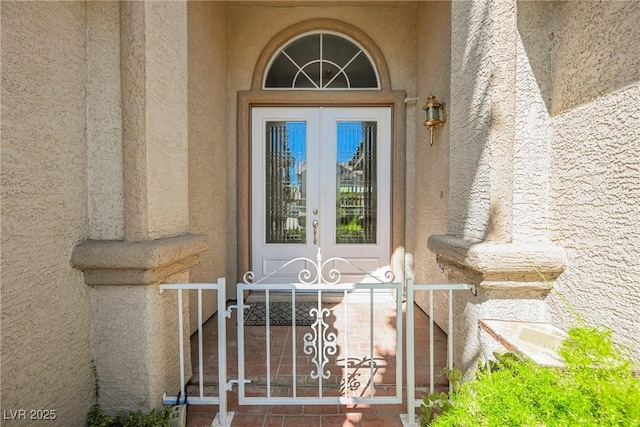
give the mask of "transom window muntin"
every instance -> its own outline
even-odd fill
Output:
[[[344,35],[328,31],[316,32],[304,33],[293,39],[277,51],[269,61],[263,81],[263,89],[280,90],[329,90],[380,89],[379,76],[370,55],[360,44]]]

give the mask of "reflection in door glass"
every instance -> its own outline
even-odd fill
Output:
[[[337,127],[336,202],[336,244],[375,244],[377,237],[377,175],[376,144],[377,122],[349,121],[351,122],[338,122]]]
[[[306,242],[306,171],[307,167],[306,150],[306,122],[280,122],[267,122],[266,129],[265,185],[266,191],[266,243],[292,243],[297,244]]]

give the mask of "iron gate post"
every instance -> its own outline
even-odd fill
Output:
[[[227,370],[226,345],[227,340],[226,333],[226,282],[224,278],[218,278],[218,285],[217,311],[218,329],[218,377],[219,411],[212,423],[212,427],[230,427],[233,418],[235,414],[234,412],[227,412],[228,408],[227,391],[228,391],[226,374]]]

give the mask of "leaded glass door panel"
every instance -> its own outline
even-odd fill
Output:
[[[323,260],[338,256],[349,260],[367,272],[384,271],[388,268],[390,254],[391,116],[390,108],[382,107],[350,108],[308,107],[295,108],[267,107],[252,109],[252,269],[258,278],[276,271],[285,261],[298,257],[315,259],[318,248],[322,250]],[[295,264],[273,276],[273,281],[296,281],[298,272],[306,266]],[[353,276],[342,281],[360,281],[361,272],[354,270],[342,273]]]

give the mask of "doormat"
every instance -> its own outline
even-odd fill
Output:
[[[269,305],[269,312],[270,326],[292,326],[292,310],[290,302],[271,302]],[[265,302],[256,302],[250,304],[250,308],[245,311],[244,318],[244,322],[245,326],[266,326],[266,306]],[[317,302],[297,302],[295,309],[295,318],[296,326],[312,326],[316,319],[310,315],[310,310],[317,307]]]

